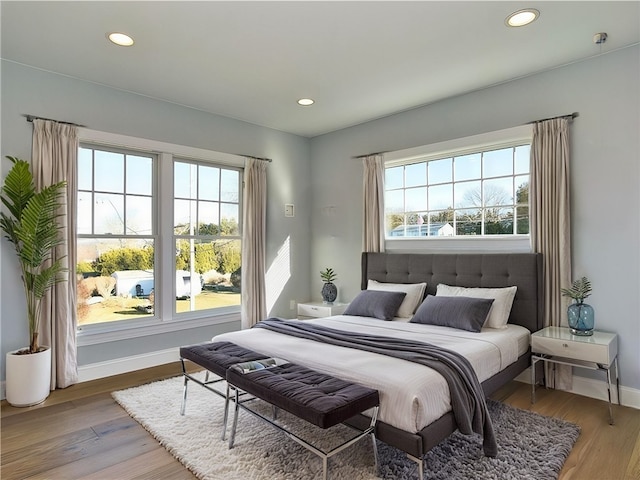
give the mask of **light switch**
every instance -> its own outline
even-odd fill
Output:
[[[292,204],[285,204],[285,217],[294,217],[294,205]]]

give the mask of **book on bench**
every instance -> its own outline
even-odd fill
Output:
[[[244,362],[232,365],[230,368],[242,374],[244,374],[258,370],[272,368],[276,366],[283,365],[289,363],[288,361],[283,359],[273,357],[263,359]]]

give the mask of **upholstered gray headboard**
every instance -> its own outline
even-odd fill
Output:
[[[441,283],[457,286],[494,288],[499,287],[518,286],[508,323],[521,325],[533,332],[543,328],[542,254],[526,253],[500,254],[426,254],[404,253],[373,253],[363,252],[362,257],[362,277],[361,288],[366,290],[368,280],[372,279],[380,282],[399,283],[412,283],[427,282],[427,294],[435,295],[437,285]]]

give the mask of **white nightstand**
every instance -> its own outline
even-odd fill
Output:
[[[298,303],[297,310],[298,319],[305,319],[325,317],[342,314],[348,305],[347,303],[339,303],[335,302],[331,304],[327,304],[322,302],[307,302],[303,303]]]
[[[619,375],[617,356],[618,352],[617,334],[598,331],[594,331],[592,336],[578,336],[571,334],[569,328],[563,327],[547,327],[532,334],[531,339],[532,361],[531,373],[532,387],[532,395],[531,402],[535,404],[535,389],[536,385],[535,364],[539,361],[568,365],[583,368],[606,371],[609,406],[610,424],[614,423],[613,419],[611,395],[611,367],[615,366],[616,383],[618,404],[620,404]]]

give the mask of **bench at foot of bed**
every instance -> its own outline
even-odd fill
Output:
[[[352,383],[294,364],[275,361],[275,365],[252,370],[246,363],[227,368],[226,379],[234,395],[234,416],[229,441],[229,448],[233,448],[237,426],[239,409],[243,409],[282,431],[295,441],[322,458],[323,462],[323,480],[328,478],[328,459],[344,449],[367,436],[371,437],[373,448],[375,468],[377,472],[378,465],[375,429],[379,405],[378,391]],[[372,413],[369,426],[349,440],[327,452],[324,451],[247,406],[248,401],[240,401],[240,395],[243,391],[316,426],[326,429],[341,423],[358,414],[371,409]]]
[[[244,362],[266,358],[267,356],[239,346],[230,342],[208,342],[199,344],[181,347],[180,356],[184,380],[182,401],[180,414],[184,416],[186,407],[188,381],[191,380],[225,399],[223,426],[221,437],[224,441],[228,415],[229,389],[227,385],[226,393],[212,387],[212,385],[225,380],[227,369],[232,365]],[[207,370],[204,381],[186,371],[185,359]],[[211,373],[217,375],[211,381],[209,378]]]

